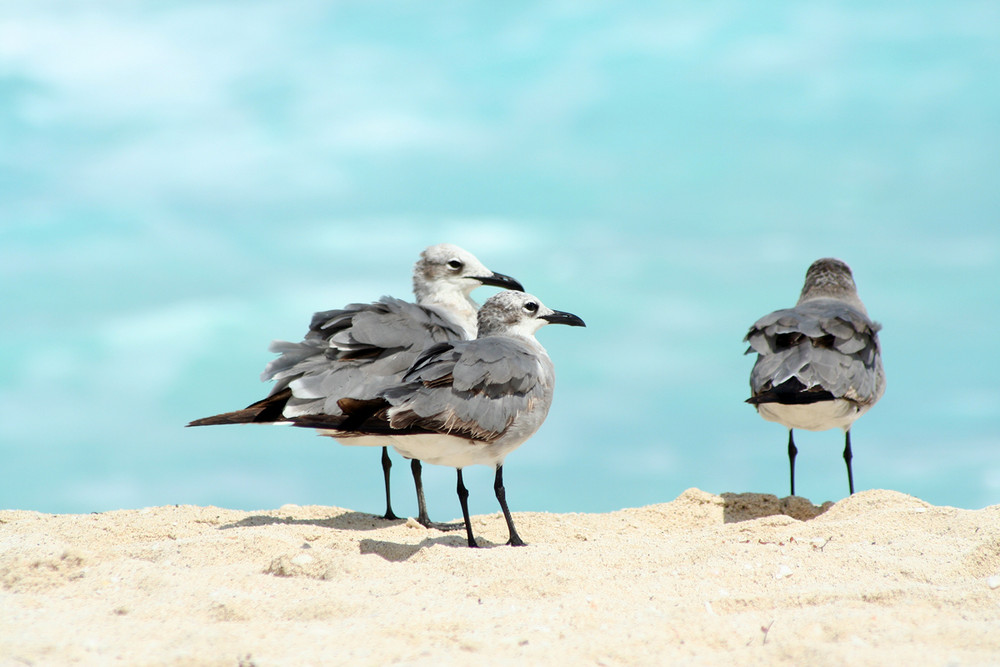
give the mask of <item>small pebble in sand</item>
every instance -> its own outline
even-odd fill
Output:
[[[1000,575],[995,575],[987,578],[987,584],[991,590],[996,590],[994,589],[1000,588]]]

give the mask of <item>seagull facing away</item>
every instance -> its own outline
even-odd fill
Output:
[[[474,255],[450,243],[426,247],[413,269],[414,304],[387,296],[371,304],[351,304],[342,309],[316,312],[303,342],[274,341],[269,349],[281,355],[268,364],[261,376],[262,381],[276,381],[268,397],[241,410],[192,421],[189,426],[243,423],[289,423],[291,419],[313,414],[342,415],[338,400],[345,397],[361,400],[375,399],[384,389],[398,384],[423,350],[437,343],[475,338],[478,306],[469,295],[477,286],[488,285],[523,291],[522,285],[514,278],[488,270]],[[386,500],[385,520],[398,518],[391,508],[389,438],[382,436],[341,440],[343,444],[381,446]],[[422,485],[420,460],[410,461],[418,499],[418,522],[430,527]]]
[[[457,468],[457,488],[470,548],[477,546],[472,530],[462,469],[479,463],[495,468],[494,490],[509,529],[508,545],[521,546],[525,544],[517,533],[506,501],[502,467],[506,456],[533,435],[542,424],[551,404],[555,379],[552,361],[533,335],[546,323],[586,326],[578,316],[545,307],[534,295],[503,291],[490,297],[478,313],[478,338],[469,341],[455,340],[435,344],[423,352],[397,386],[387,388],[374,400],[339,399],[340,414],[308,415],[291,419],[296,425],[320,429],[321,433],[345,440],[356,437],[389,436],[395,449],[407,458]]]
[[[746,354],[756,352],[758,356],[750,375],[751,396],[748,400],[764,419],[780,423],[789,429],[788,450],[790,469],[791,495],[795,495],[794,465],[797,452],[792,433],[795,428],[817,431],[840,427],[845,433],[844,460],[846,464],[850,494],[854,493],[850,431],[852,424],[881,398],[885,389],[885,378],[877,333],[881,327],[870,319],[860,299],[849,266],[838,259],[824,258],[816,261],[809,267],[800,297],[795,307],[776,311],[759,319],[750,329],[744,340],[751,344]]]

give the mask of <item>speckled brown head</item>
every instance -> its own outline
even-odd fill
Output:
[[[554,323],[585,327],[583,320],[577,316],[567,312],[553,310],[547,307],[531,294],[521,292],[507,291],[492,295],[483,305],[478,314],[478,324],[479,338],[494,335],[504,335],[530,337],[540,328],[547,324]]]
[[[798,303],[819,298],[833,298],[852,301],[857,299],[857,290],[850,267],[841,260],[833,258],[824,258],[814,261],[807,271],[803,288]]]

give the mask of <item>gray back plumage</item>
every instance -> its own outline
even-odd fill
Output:
[[[798,303],[794,308],[778,310],[759,319],[750,329],[744,340],[750,343],[747,353],[757,352],[758,358],[751,372],[750,382],[753,398],[793,381],[800,382],[802,391],[826,391],[834,398],[844,398],[866,407],[875,403],[884,392],[885,378],[877,333],[881,326],[870,320],[857,292],[849,267],[839,259],[826,258],[815,261],[809,268]]]
[[[439,342],[463,339],[463,328],[438,308],[411,303],[390,297],[384,297],[377,302],[369,304],[352,304],[344,308],[316,313],[305,339],[298,343],[276,341],[270,348],[281,355],[267,365],[261,380],[276,380],[271,395],[291,387],[292,395],[285,407],[284,416],[291,417],[312,414],[341,415],[337,400],[343,396],[361,400],[374,399],[385,389],[397,383],[423,350]]]
[[[403,385],[385,391],[382,395],[392,406],[389,411],[390,426],[399,430],[413,427],[465,437],[492,443],[508,434],[517,417],[530,414],[530,423],[519,423],[519,431],[526,439],[544,420],[552,400],[554,373],[551,361],[540,346],[519,338],[499,336],[490,336],[470,341],[459,341],[439,345],[427,351],[405,376]]]
[[[758,320],[750,329],[745,339],[751,344],[746,353],[757,352],[758,357],[750,376],[751,393],[756,396],[795,378],[808,390],[815,389],[827,391],[835,398],[843,398],[865,405],[873,404],[884,392],[884,375],[877,333],[880,327],[853,307],[835,299],[816,299],[792,308],[776,311]]]

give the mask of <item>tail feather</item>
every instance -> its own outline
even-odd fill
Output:
[[[362,435],[385,435],[393,433],[385,413],[390,405],[383,399],[360,400],[349,398],[341,398],[336,402],[343,414],[335,415],[320,413],[297,415],[289,419],[295,426],[340,431],[346,437]]]
[[[278,393],[252,404],[244,409],[220,414],[191,421],[187,426],[198,426],[255,423],[272,423],[289,421],[282,416],[284,408],[291,395],[291,389],[286,389]]]

